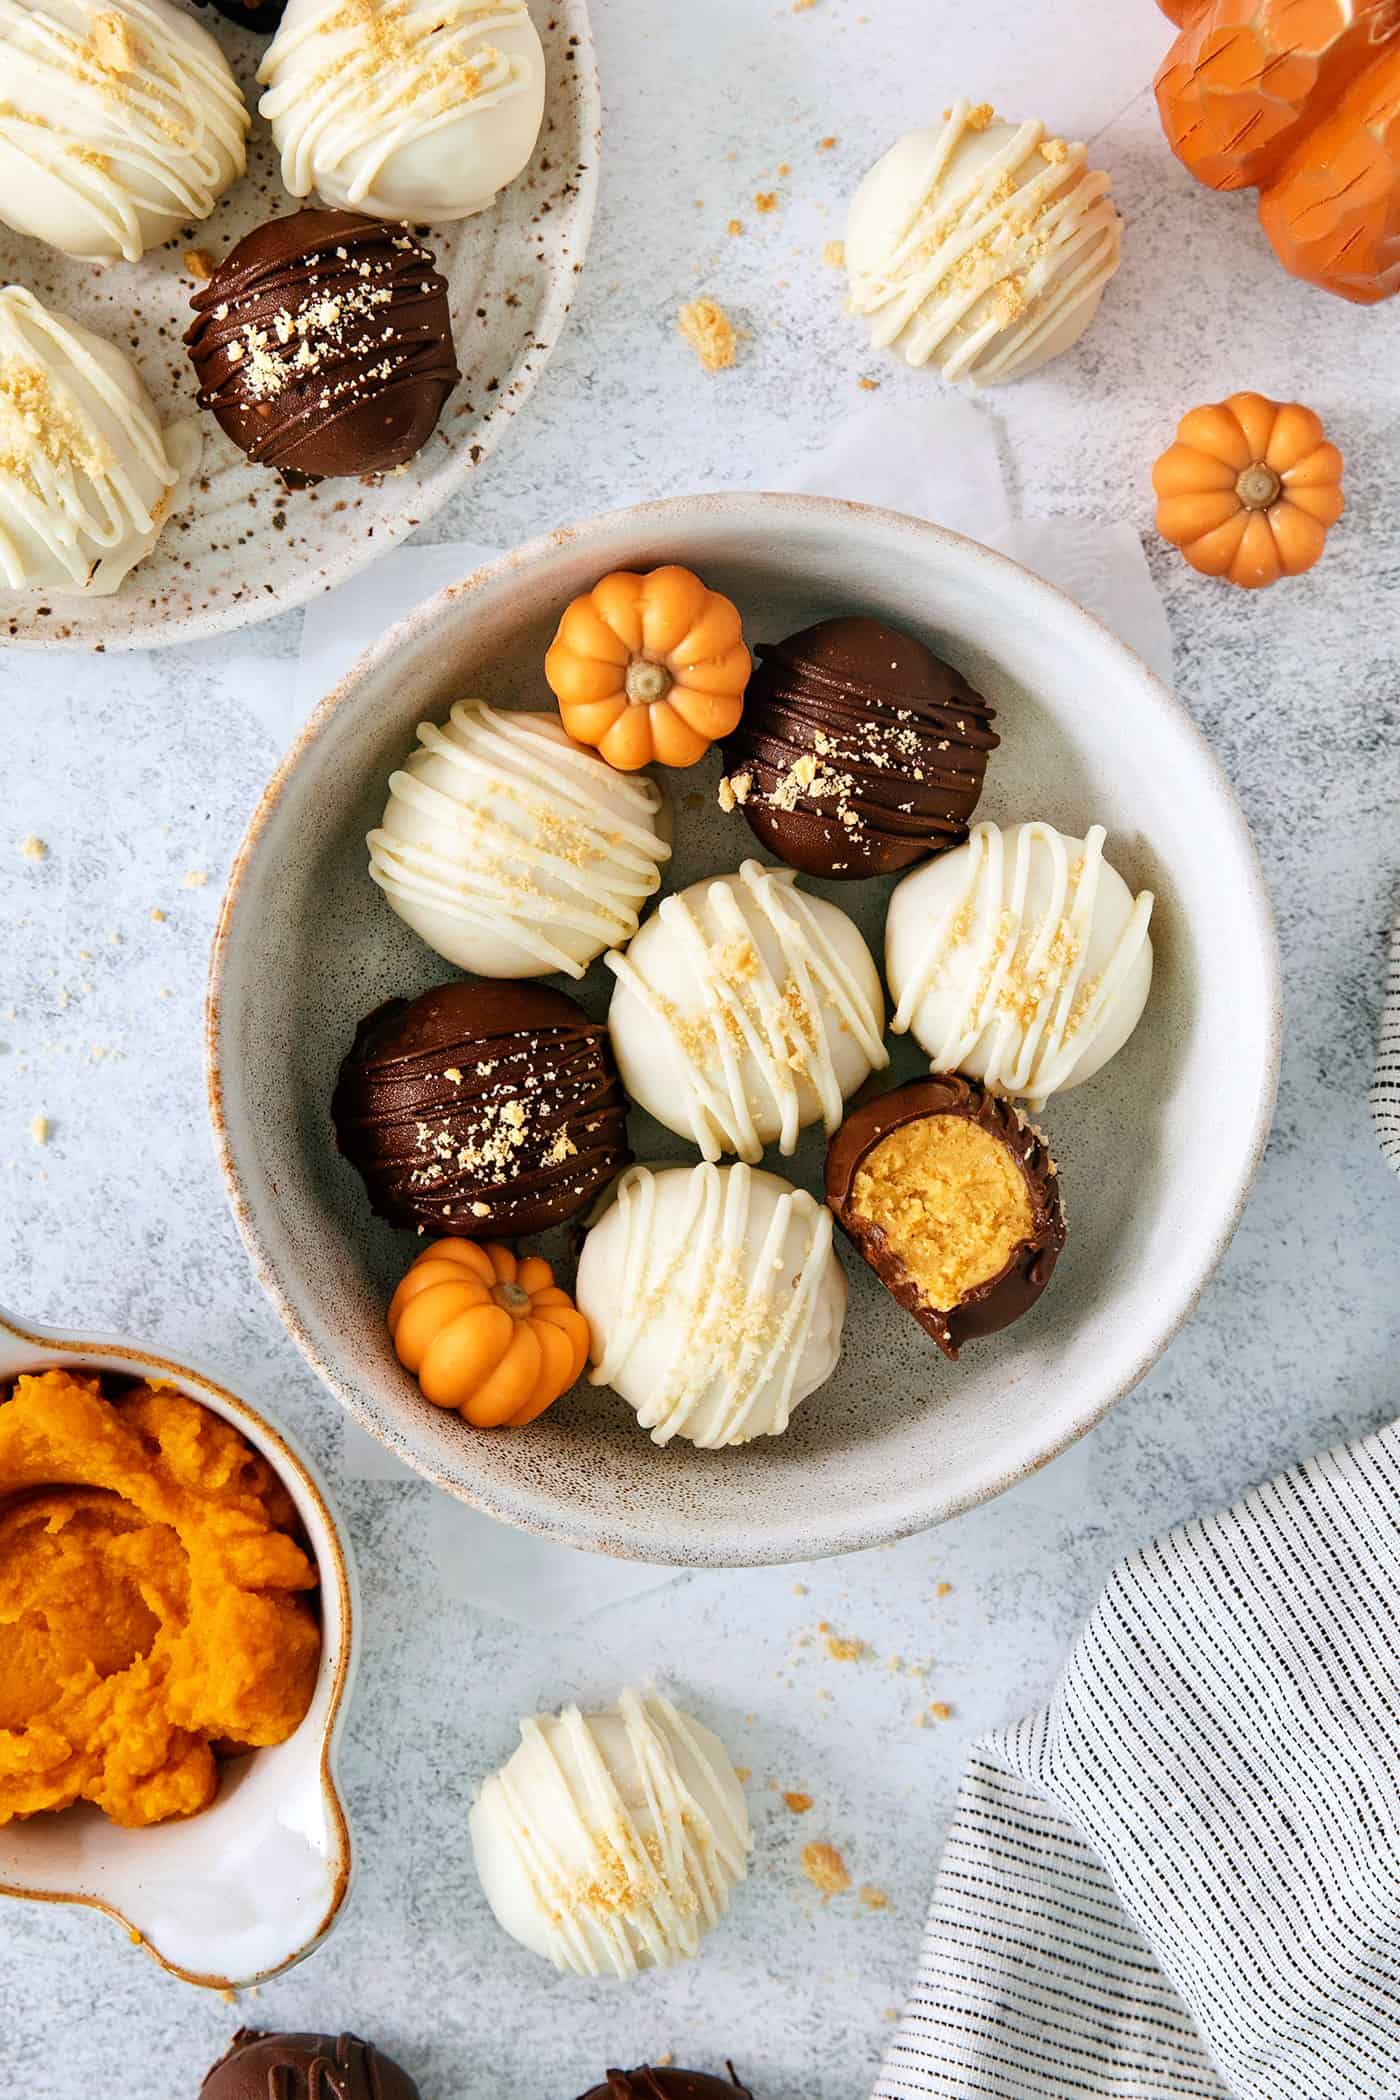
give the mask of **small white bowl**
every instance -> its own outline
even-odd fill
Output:
[[[1188,1315],[1235,1227],[1270,1124],[1279,1056],[1279,969],[1269,906],[1244,816],[1189,714],[1133,654],[1079,606],[1002,556],[922,521],[820,497],[763,494],[681,498],[602,517],[531,543],[436,596],[383,638],[319,707],[266,790],[231,873],[212,959],[208,1025],[210,1105],[236,1217],[258,1272],[298,1344],[351,1413],[402,1459],[460,1498],[525,1528],[620,1557],[688,1565],[777,1563],[867,1546],[925,1527],[1000,1491],[1077,1438],[1142,1377]],[[336,1153],[328,1102],[358,1019],[393,993],[412,995],[455,974],[396,920],[367,877],[365,841],[419,721],[474,693],[506,706],[547,706],[542,657],[564,605],[608,570],[684,562],[739,603],[751,642],[773,641],[824,615],[867,611],[925,637],[991,698],[1003,744],[992,757],[980,814],[1004,822],[1040,817],[1079,837],[1093,821],[1108,826],[1110,860],[1131,884],[1156,892],[1154,988],[1138,1031],[1103,1074],[1045,1108],[1069,1212],[1069,1241],[1051,1288],[1027,1318],[949,1366],[856,1256],[842,1250],[853,1289],[841,1364],[780,1439],[716,1453],[651,1445],[616,1396],[583,1389],[524,1432],[479,1434],[423,1400],[390,1348],[384,1308],[416,1244],[372,1219],[359,1178]],[[756,847],[742,818],[717,809],[716,757],[665,778],[677,816],[669,888],[736,866]],[[858,919],[879,956],[888,882],[815,885]],[[685,1144],[634,1111],[631,1142],[640,1159],[694,1159]],[[777,1170],[820,1194],[824,1141],[817,1130]],[[603,1013],[612,977],[598,964],[575,994]],[[909,1039],[893,1038],[892,1084],[920,1069]]]
[[[243,1988],[271,1977],[308,1955],[332,1927],[347,1897],[352,1867],[350,1832],[336,1783],[335,1764],[355,1667],[358,1596],[350,1545],[337,1526],[324,1485],[305,1455],[281,1429],[205,1376],[124,1343],[62,1337],[0,1315],[0,1383],[42,1369],[63,1368],[164,1381],[233,1424],[271,1464],[293,1498],[319,1571],[322,1651],[313,1697],[303,1721],[288,1740],[227,1762],[214,1803],[195,1817],[138,1830],[118,1827],[89,1804],[0,1825],[0,1896],[88,1905],[114,1918],[167,1970],[188,1982],[216,1989]]]

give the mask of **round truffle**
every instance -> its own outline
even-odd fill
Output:
[[[1127,1041],[1141,1017],[1152,981],[1153,953],[1148,931],[1154,900],[1150,891],[1136,897],[1104,858],[1105,830],[1095,825],[1084,839],[1064,835],[1045,823],[1031,822],[1003,829],[987,822],[975,826],[967,845],[912,872],[894,890],[886,920],[886,970],[896,1007],[892,1029],[912,1032],[936,1071],[961,1070],[1037,1109],[1051,1096],[1092,1078]]]
[[[580,2100],[753,2100],[753,2096],[740,2080],[730,2064],[728,2079],[680,2069],[643,2066],[631,2071],[608,2070],[605,2083],[590,2090]]]
[[[445,959],[482,977],[530,977],[562,972],[578,980],[603,949],[630,941],[646,899],[658,890],[671,849],[664,834],[665,805],[661,790],[645,775],[624,775],[569,738],[554,715],[499,711],[475,699],[457,702],[445,724],[420,723],[419,744],[393,776],[381,826],[369,835],[370,873],[400,917]]]
[[[1026,1313],[1048,1284],[1066,1237],[1056,1169],[1042,1138],[1007,1101],[959,1075],[940,1074],[902,1086],[861,1106],[846,1122],[828,1150],[825,1192],[838,1222],[876,1275],[953,1361],[966,1341],[999,1332]]]
[[[737,1165],[721,1168],[708,1164],[657,1170],[634,1166],[619,1181],[610,1204],[587,1234],[579,1264],[575,1296],[592,1332],[592,1383],[609,1386],[631,1406],[656,1445],[680,1437],[708,1450],[784,1433],[797,1406],[829,1378],[839,1358],[847,1298],[846,1277],[834,1250],[831,1212],[778,1176]]]
[[[136,260],[192,223],[206,218],[245,166],[249,113],[226,58],[208,31],[164,0],[8,0],[0,13],[0,219],[22,233],[87,261]]]
[[[458,380],[446,283],[436,270],[434,255],[408,230],[338,211],[305,211],[268,221],[239,241],[191,302],[197,318],[184,336],[199,385],[198,400],[253,463],[276,469],[289,486],[388,471],[411,459],[429,439]]]
[[[418,2084],[393,2060],[352,2034],[272,2033],[242,2028],[234,2037],[229,2048],[207,2074],[200,2089],[199,2100],[295,2100],[372,2100],[421,2100]]]
[[[691,1140],[709,1161],[728,1151],[753,1164],[773,1142],[786,1157],[794,1153],[801,1128],[820,1120],[829,1133],[839,1124],[845,1099],[889,1059],[883,1040],[884,1004],[877,969],[858,928],[837,906],[798,891],[794,875],[750,860],[735,874],[699,882],[664,900],[623,954],[610,951],[605,960],[617,979],[608,1025],[624,1084],[630,1096],[667,1128]]]
[[[326,203],[385,218],[434,223],[460,219],[484,211],[529,162],[541,127],[546,87],[542,43],[524,0],[320,0],[290,0],[281,26],[259,69],[260,113],[270,122],[288,192],[302,198],[315,189]]]
[[[575,1215],[627,1164],[626,1107],[604,1029],[559,990],[534,984],[452,982],[410,1001],[392,999],[362,1021],[333,1093],[332,1113],[340,1151],[360,1171],[374,1212],[395,1226],[420,1226],[469,1238],[511,1238],[544,1230]]]
[[[744,1793],[727,1752],[714,1733],[657,1693],[624,1689],[614,1707],[587,1717],[577,1708],[520,1722],[521,1745],[500,1771],[484,1783],[470,1813],[470,1832],[479,1880],[495,1917],[507,1933],[562,1971],[629,1978],[652,1966],[670,1966],[693,1956],[728,1908],[732,1888],[745,1878],[752,1837]]]
[[[0,290],[0,579],[11,588],[66,595],[109,596],[152,549],[169,516],[180,477],[179,442],[163,430],[143,382],[124,353],[66,316],[46,310],[27,289],[11,285]]]
[[[1120,261],[1121,221],[1109,197],[1110,177],[1089,167],[1086,148],[1050,135],[1039,120],[1016,124],[996,120],[991,107],[958,99],[936,125],[901,138],[868,173],[852,201],[844,242],[852,311],[866,317],[873,342],[915,366],[934,365],[945,378],[987,385],[1022,378],[1071,346],[1087,328]]]
[[[723,746],[728,790],[759,840],[782,861],[809,874],[843,880],[892,873],[964,841],[983,786],[987,760],[1000,741],[990,726],[995,713],[961,675],[920,642],[869,617],[843,617],[820,622],[775,645],[759,646],[760,667],[749,684],[742,721]]]

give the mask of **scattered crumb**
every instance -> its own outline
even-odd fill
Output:
[[[667,2050],[656,2055],[652,2060],[655,2067],[664,2069],[670,2067],[674,2064],[674,2052]]]
[[[232,1987],[224,1986],[219,1989],[218,1995],[228,2004],[236,2006],[237,2000],[236,1992]]]
[[[31,1120],[30,1131],[33,1142],[40,1147],[46,1146],[50,1135],[50,1125],[48,1119],[43,1113],[35,1115]]]
[[[117,75],[130,75],[136,68],[138,53],[130,25],[121,14],[114,11],[96,15],[92,22],[91,47],[99,65],[105,70]]]
[[[1051,138],[1042,141],[1039,150],[1043,158],[1052,165],[1060,165],[1067,161],[1069,154],[1068,142],[1061,138]]]
[[[822,262],[829,267],[840,269],[845,267],[845,242],[837,239],[826,242],[822,251]]]
[[[444,1069],[443,1076],[455,1086],[460,1086],[463,1082],[463,1074],[460,1068],[453,1066]]]
[[[162,909],[158,907],[153,907],[150,912],[150,919],[156,923],[165,923],[167,918],[166,912]]]
[[[858,381],[859,388],[864,391],[875,391],[879,389],[880,382],[874,379],[862,375]]]
[[[192,249],[185,252],[183,259],[187,273],[200,282],[208,282],[214,276],[216,266],[207,251],[203,249]]]
[[[727,225],[727,233],[731,236],[741,236],[744,231],[743,222],[737,218],[731,218]]]
[[[158,996],[163,999],[169,999],[172,995],[171,988],[167,986],[160,986]]]
[[[689,302],[679,309],[677,320],[679,332],[695,352],[706,372],[714,373],[733,366],[735,362],[736,334],[729,317],[715,301],[702,297]]]
[[[775,191],[757,192],[753,199],[755,209],[762,215],[769,214],[777,210],[779,201]]]
[[[746,1784],[752,1777],[751,1767],[743,1766],[734,1767],[735,1775],[741,1784]]]
[[[953,1586],[950,1581],[942,1580],[936,1586],[935,1595],[940,1598],[944,1597],[952,1592]]]
[[[470,1205],[472,1216],[483,1218],[490,1216],[490,1207],[484,1203],[477,1201]]]
[[[898,2009],[894,2007],[885,2007],[882,2013],[882,2019],[889,2023],[897,2023],[900,2017]]]
[[[801,1581],[793,1583],[792,1594],[799,1597],[808,1595],[808,1587]]]
[[[790,164],[783,162],[778,164],[777,171],[778,178],[785,178],[791,173]]]
[[[207,869],[200,868],[187,871],[181,879],[181,887],[192,890],[204,887],[208,883],[209,875]]]
[[[883,1891],[870,1885],[863,1885],[858,1893],[860,1903],[868,1910],[879,1911],[889,1907],[889,1899]]]
[[[942,1722],[951,1718],[953,1710],[949,1703],[942,1701],[937,1701],[930,1704],[929,1713],[936,1720]]]
[[[795,1792],[784,1792],[783,1800],[790,1811],[795,1815],[801,1815],[809,1812],[814,1805],[813,1798],[805,1793]]]
[[[841,1855],[829,1843],[815,1842],[805,1846],[801,1855],[803,1872],[812,1884],[822,1892],[824,1900],[847,1891],[851,1886],[851,1879]]]
[[[792,13],[797,14],[811,10],[815,4],[815,0],[792,0]]]
[[[832,1659],[843,1662],[861,1660],[868,1652],[867,1644],[861,1640],[828,1633],[826,1639],[827,1650]]]
[[[914,1726],[919,1729],[925,1729],[928,1724],[928,1713],[921,1708],[916,1714],[914,1718]]]
[[[837,142],[836,136],[833,135],[822,138],[818,143],[818,151],[830,151],[836,146]]]
[[[995,111],[991,102],[984,102],[970,109],[967,118],[968,129],[975,132],[984,132],[995,120]]]
[[[48,848],[46,842],[34,835],[29,835],[21,842],[21,852],[25,858],[36,861],[44,861],[48,856]]]

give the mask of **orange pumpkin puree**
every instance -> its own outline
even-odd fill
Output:
[[[219,1751],[279,1743],[293,1732],[309,1706],[321,1651],[318,1621],[306,1594],[318,1583],[314,1562],[296,1538],[294,1504],[268,1464],[229,1423],[173,1389],[143,1384],[107,1398],[97,1378],[51,1369],[0,1388],[0,1823],[89,1799],[120,1825],[143,1826],[199,1812],[217,1791]]]

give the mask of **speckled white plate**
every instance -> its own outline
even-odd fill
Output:
[[[867,1546],[927,1526],[1003,1489],[1081,1434],[1141,1378],[1188,1314],[1236,1224],[1270,1123],[1279,1052],[1279,973],[1269,906],[1244,819],[1213,757],[1183,708],[1135,656],[1082,609],[1002,556],[924,522],[812,496],[739,495],[679,499],[605,517],[526,546],[429,601],[370,652],[320,706],[266,791],[234,866],[215,943],[208,1020],[209,1080],[216,1135],[240,1230],[288,1329],[337,1396],[369,1431],[440,1486],[499,1517],[574,1544],[640,1560],[703,1565],[785,1561]],[[372,1219],[357,1174],[336,1154],[328,1108],[335,1074],[361,1016],[394,992],[411,996],[452,974],[391,912],[367,877],[364,841],[419,720],[474,692],[506,705],[541,705],[543,653],[564,603],[609,568],[689,563],[740,604],[751,640],[776,639],[820,616],[864,610],[913,629],[960,667],[998,708],[1002,747],[992,758],[981,812],[1002,822],[1038,816],[1080,835],[1093,820],[1108,826],[1110,858],[1129,881],[1155,890],[1155,985],[1139,1031],[1103,1074],[1045,1108],[1069,1217],[1069,1240],[1051,1288],[1024,1321],[950,1365],[847,1247],[841,1253],[853,1285],[843,1356],[834,1378],[800,1407],[786,1437],[716,1453],[652,1445],[614,1395],[582,1386],[526,1432],[478,1434],[424,1401],[395,1359],[383,1324],[388,1298],[417,1243]],[[716,756],[670,776],[678,841],[669,886],[735,867],[755,846],[743,817],[718,811]],[[890,882],[814,885],[856,916],[878,954]],[[694,1159],[684,1143],[634,1111],[631,1142],[640,1158]],[[795,1162],[765,1162],[819,1193],[825,1145],[819,1131],[806,1133]],[[596,964],[579,995],[602,1014],[613,979]],[[918,1070],[918,1052],[901,1039],[889,1083]]]
[[[0,1828],[0,1896],[84,1905],[107,1913],[164,1967],[188,1982],[226,1991],[266,1980],[310,1954],[336,1922],[348,1894],[352,1869],[351,1839],[335,1771],[357,1657],[358,1592],[353,1558],[317,1471],[284,1430],[202,1374],[122,1341],[66,1338],[0,1314],[0,1383],[31,1371],[60,1367],[166,1382],[234,1425],[271,1464],[293,1499],[319,1571],[322,1651],[310,1707],[290,1739],[227,1761],[215,1800],[202,1814],[144,1829],[122,1829],[85,1802],[58,1814],[18,1819]]]
[[[525,404],[565,322],[587,249],[596,193],[599,150],[599,97],[587,0],[529,0],[545,48],[548,88],[542,135],[530,165],[489,213],[426,233],[447,279],[461,380],[428,444],[404,469],[374,481],[338,480],[289,494],[273,472],[252,467],[195,402],[193,374],[182,344],[195,284],[182,258],[196,248],[218,260],[252,227],[299,207],[283,188],[268,126],[256,114],[255,72],[268,41],[231,26],[206,9],[195,10],[226,51],[254,113],[247,172],[207,219],[133,265],[78,262],[0,225],[0,283],[18,283],[131,353],[166,421],[193,415],[203,438],[202,459],[186,502],[150,555],[113,597],[90,600],[0,590],[0,643],[50,647],[150,647],[199,638],[256,622],[346,579],[437,511],[472,475]]]

